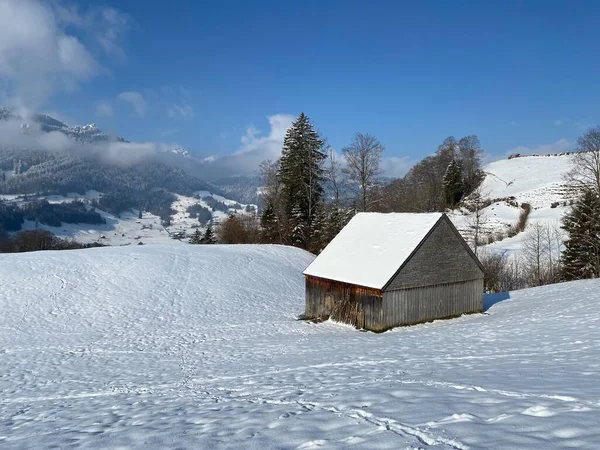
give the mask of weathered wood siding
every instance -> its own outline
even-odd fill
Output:
[[[324,319],[330,316],[334,319],[351,324],[359,328],[372,329],[379,329],[384,318],[381,310],[382,302],[382,292],[378,290],[310,276],[306,276],[306,288],[305,317],[311,319]]]
[[[483,272],[475,257],[466,245],[447,217],[444,215],[410,257],[382,290],[372,289],[345,283],[310,276],[306,276],[306,305],[305,314],[306,318],[321,319],[329,317],[372,331],[382,331],[398,326],[415,324],[433,320],[454,317],[467,313],[483,312]]]
[[[483,278],[471,280],[383,292],[349,284],[306,276],[306,295],[305,316],[310,319],[325,319],[331,316],[334,319],[364,329],[374,331],[383,331],[397,326],[410,325],[438,319],[455,317],[465,313],[483,312]]]
[[[457,236],[449,223],[449,219],[444,216],[420,246],[416,252],[406,263],[385,288],[385,291],[425,286],[429,286],[483,278],[483,272],[472,255],[465,247],[461,238]]]
[[[388,329],[396,326],[416,324],[437,319],[456,317],[464,313],[483,312],[483,278],[472,280],[464,281],[390,291],[386,291],[383,295],[382,312],[383,319],[380,323],[381,329]]]

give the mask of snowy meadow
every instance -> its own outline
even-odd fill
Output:
[[[373,334],[330,322],[314,324],[296,320],[304,309],[304,271],[314,256],[294,248],[275,246],[191,246],[164,244],[69,251],[0,255],[0,448],[252,448],[461,449],[596,449],[600,447],[600,317],[596,308],[600,283],[595,280],[561,284],[485,297],[485,313]]]

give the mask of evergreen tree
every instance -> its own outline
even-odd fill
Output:
[[[289,237],[288,242],[306,248],[306,231],[311,229],[314,214],[323,196],[322,184],[324,177],[323,163],[327,156],[322,152],[324,143],[305,114],[301,113],[300,115],[288,130],[285,136],[278,174],[282,189],[283,212],[290,222],[288,227]]]
[[[268,202],[265,207],[261,215],[260,223],[261,229],[261,238],[262,242],[267,243],[281,243],[279,232],[279,225],[277,217],[273,206],[271,202]]]
[[[463,194],[463,184],[461,164],[454,159],[448,164],[443,180],[444,197],[447,206],[452,207],[456,205],[460,200]]]
[[[485,177],[485,174],[481,168],[481,162],[483,155],[483,151],[477,135],[470,135],[460,139],[458,143],[458,156],[461,166],[463,185],[463,195],[469,195],[478,187]]]
[[[334,206],[331,209],[327,218],[326,232],[325,235],[325,241],[324,245],[327,245],[341,230],[351,219],[355,215],[356,211],[354,209],[346,208],[341,208]]]
[[[142,219],[143,217],[142,213],[142,209],[140,207],[138,215],[138,219]]]
[[[566,281],[600,277],[600,199],[594,191],[587,189],[574,205],[571,212],[564,216],[562,228],[569,234],[565,244],[565,249],[562,255],[562,278]]]
[[[200,230],[200,229],[197,228],[192,236],[189,241],[190,244],[201,244],[202,242],[202,234]]]
[[[312,227],[310,235],[310,240],[308,250],[316,254],[320,253],[321,251],[327,243],[326,239],[327,225],[327,218],[324,204],[320,203],[317,207],[315,213],[312,224]]]
[[[207,227],[203,237],[202,238],[201,243],[204,244],[214,244],[216,243],[216,239],[211,225],[209,224]]]
[[[291,245],[302,248],[307,248],[307,238],[306,234],[307,228],[306,218],[305,217],[304,212],[300,206],[296,205],[291,211],[290,224],[290,241]]]

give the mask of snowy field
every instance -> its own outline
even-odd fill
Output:
[[[198,220],[190,217],[187,208],[196,204],[210,209],[209,205],[201,198],[210,196],[230,207],[229,212],[235,212],[241,214],[247,214],[245,210],[247,205],[238,203],[207,191],[199,191],[195,194],[200,198],[184,196],[175,194],[177,200],[171,204],[176,213],[172,216],[171,226],[163,227],[161,218],[148,212],[143,212],[141,220],[138,215],[139,211],[133,209],[116,216],[100,209],[95,209],[105,220],[107,224],[74,224],[64,223],[59,228],[40,224],[36,228],[47,230],[62,238],[70,238],[81,243],[88,244],[97,242],[108,246],[134,245],[139,243],[148,244],[160,244],[185,241],[194,233],[197,228],[204,231],[206,227],[201,226]],[[36,197],[28,196],[26,201],[20,195],[0,195],[0,199],[10,203],[22,204],[35,199],[44,199],[51,203],[61,203],[70,202],[76,199],[84,201],[98,200],[102,196],[100,192],[91,190],[84,195],[74,193],[66,196],[57,195]],[[226,217],[228,213],[221,211],[212,211],[214,224]],[[25,221],[21,230],[31,230],[36,229],[35,221]],[[236,204],[243,209],[237,210],[233,208]],[[249,205],[255,209],[257,205]]]
[[[484,239],[490,234],[505,233],[517,223],[522,209],[514,204],[520,205],[524,203],[530,204],[532,209],[528,219],[528,225],[537,224],[558,227],[561,219],[571,208],[565,202],[569,203],[573,196],[565,186],[565,176],[573,168],[572,155],[563,154],[559,155],[524,156],[518,158],[498,160],[487,165],[483,168],[486,175],[480,189],[484,199],[496,200],[483,211],[484,216],[482,220],[481,229]],[[448,215],[465,239],[471,242],[472,238],[472,215],[465,209],[452,211]],[[486,247],[492,250],[503,252],[514,253],[520,250],[525,233],[521,233],[511,238],[506,238]]]
[[[517,197],[520,202],[530,203],[533,208],[548,206],[553,202],[559,202],[568,198],[564,185],[564,176],[573,168],[572,155],[557,155],[526,156],[512,159],[505,159],[493,162],[484,167],[486,178],[482,184],[481,190],[484,195],[491,198]]]
[[[276,246],[191,246],[170,244],[0,255],[0,449],[84,448],[293,449],[340,448],[373,449],[600,449],[600,315],[597,310],[600,282],[590,281],[549,286],[485,298],[486,313],[375,334],[332,323],[314,324],[294,320],[304,309],[304,288],[301,273],[314,257],[302,250]]]

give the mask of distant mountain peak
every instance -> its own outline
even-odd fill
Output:
[[[172,152],[171,153],[183,156],[188,157],[190,156],[190,152],[181,147],[178,147],[174,148],[170,148],[164,151],[168,152]]]
[[[60,132],[77,141],[86,144],[109,141],[128,142],[120,136],[112,136],[102,131],[95,123],[84,125],[77,125],[71,126],[45,113],[34,113],[25,119],[18,115],[8,108],[0,106],[0,120],[7,120],[12,119],[21,121],[21,127],[24,131],[29,132],[31,123],[37,124],[43,132]]]

